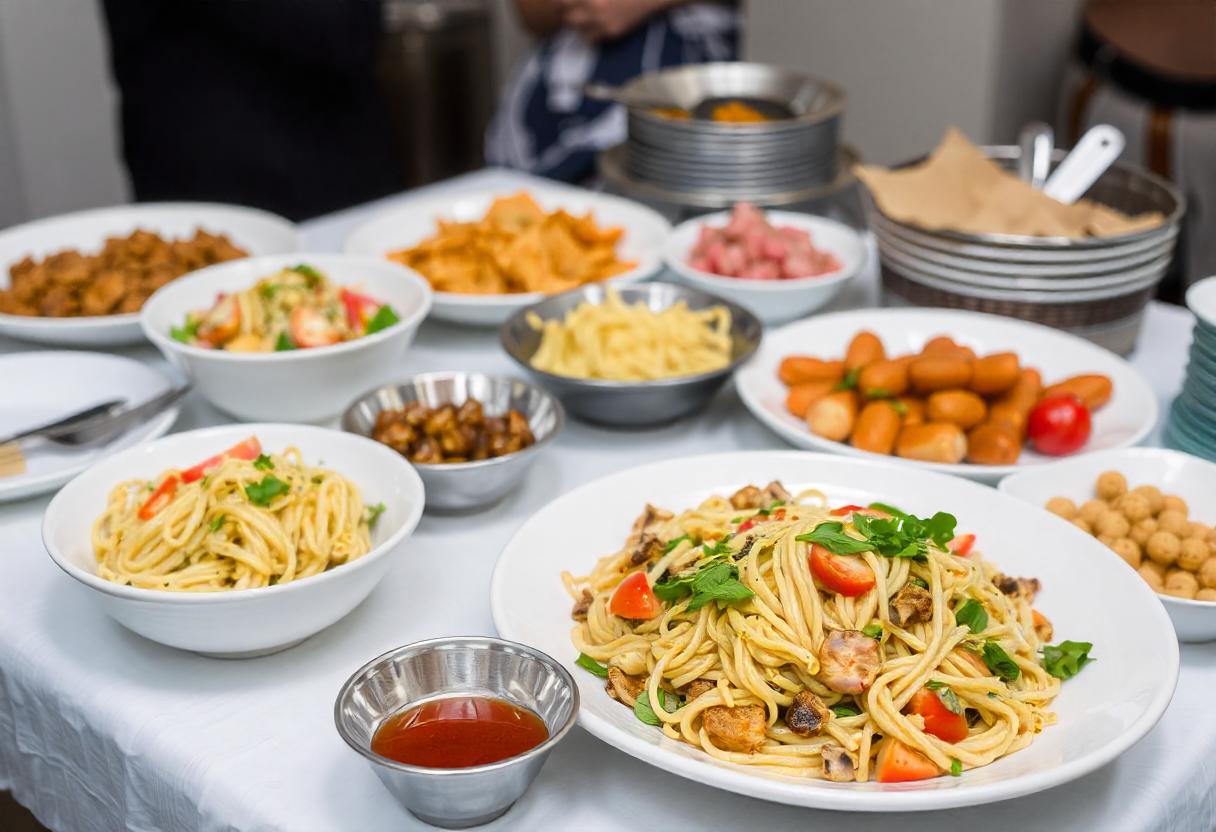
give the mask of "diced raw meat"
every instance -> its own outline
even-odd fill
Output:
[[[718,228],[705,225],[700,228],[696,242],[688,256],[688,263],[693,269],[723,276],[763,280],[804,278],[822,275],[838,270],[842,265],[833,253],[815,248],[807,231],[791,226],[772,226],[762,211],[750,203],[742,202],[736,204],[726,225]]]

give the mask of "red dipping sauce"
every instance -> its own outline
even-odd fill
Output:
[[[500,699],[475,696],[460,696],[435,700],[402,711],[388,718],[377,730],[372,739],[371,750],[379,755],[404,764],[434,768],[462,768],[493,763],[521,754],[543,743],[550,736],[543,720],[531,711]]]

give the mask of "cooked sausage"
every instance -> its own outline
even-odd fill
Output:
[[[922,349],[922,355],[928,356],[960,358],[967,360],[975,359],[975,353],[971,348],[960,345],[948,336],[940,335],[929,340]]]
[[[795,694],[792,702],[788,707],[785,714],[785,724],[794,733],[800,736],[809,737],[818,735],[830,719],[832,713],[819,697],[809,690],[803,690]]]
[[[1021,407],[1014,403],[998,402],[990,406],[988,416],[988,423],[999,425],[1012,431],[1021,439],[1025,436],[1028,415],[1028,411],[1024,411]]]
[[[816,401],[831,392],[837,382],[827,379],[819,381],[804,382],[792,385],[789,389],[786,400],[787,409],[798,418],[805,419],[810,406]]]
[[[789,385],[812,381],[830,380],[836,382],[842,379],[844,375],[844,362],[840,360],[826,360],[805,356],[788,356],[780,362],[778,374],[780,379],[784,384]]]
[[[862,330],[853,337],[847,349],[844,361],[845,371],[859,370],[885,358],[885,350],[881,341],[873,332]]]
[[[876,679],[881,662],[878,641],[854,630],[830,630],[819,649],[820,671],[818,676],[828,688],[840,693],[859,694],[868,689]]]
[[[1021,432],[1006,424],[990,421],[976,427],[968,433],[967,458],[971,463],[990,465],[1010,465],[1015,463],[1019,457],[1022,446]]]
[[[904,394],[908,388],[908,366],[910,362],[904,359],[881,360],[864,368],[858,376],[858,386],[863,395],[870,397],[897,396]]]
[[[575,603],[572,610],[572,618],[577,621],[586,621],[590,607],[593,602],[593,595],[588,589],[584,589],[581,596]]]
[[[961,357],[922,356],[912,361],[908,368],[909,381],[914,389],[926,393],[946,389],[967,387],[972,377],[972,362]]]
[[[889,610],[891,620],[896,626],[905,627],[912,623],[920,621],[929,621],[932,613],[932,597],[928,590],[916,584],[910,582],[905,584],[890,601]]]
[[[923,400],[912,396],[900,396],[895,400],[897,404],[897,409],[902,410],[901,416],[903,426],[921,424],[925,422],[925,404]]]
[[[872,400],[865,405],[858,416],[852,434],[851,443],[859,449],[886,455],[891,453],[901,426],[901,418],[892,402],[885,400]]]
[[[812,405],[807,415],[807,422],[810,429],[819,436],[835,441],[844,441],[852,433],[858,412],[858,404],[856,395],[851,389],[832,393],[820,399]]]
[[[923,424],[906,426],[900,432],[896,445],[896,454],[900,457],[925,461],[955,464],[961,462],[966,454],[967,444],[966,436],[958,426],[951,423],[937,422],[929,422]]]
[[[1001,352],[978,358],[973,365],[973,375],[970,386],[971,390],[985,396],[993,396],[1006,392],[1017,382],[1020,370],[1020,361],[1014,352]]]
[[[691,701],[708,692],[716,688],[715,683],[709,680],[703,679],[696,679],[686,685],[684,691],[687,700]]]
[[[747,753],[752,753],[762,745],[765,739],[767,725],[765,707],[758,705],[749,705],[737,707],[715,706],[705,710],[702,715],[703,725],[714,745],[725,750]]]
[[[766,505],[764,494],[757,486],[749,484],[737,490],[729,499],[733,508],[742,510],[745,509],[759,509]]]
[[[966,430],[984,421],[987,415],[987,404],[979,395],[968,390],[951,389],[932,393],[928,398],[926,406],[926,417],[928,421],[953,423]]]
[[[992,404],[989,411],[989,421],[1006,425],[1016,430],[1020,436],[1024,436],[1027,416],[1042,394],[1042,382],[1040,372],[1033,368],[1022,368],[1016,383]]]
[[[1051,385],[1042,392],[1044,396],[1063,394],[1068,394],[1076,396],[1092,411],[1096,411],[1108,402],[1113,392],[1113,383],[1109,377],[1101,374],[1084,374],[1071,377]]]

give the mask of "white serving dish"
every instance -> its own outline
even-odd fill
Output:
[[[703,226],[723,227],[730,221],[731,211],[725,211],[686,220],[674,229],[668,237],[663,250],[664,264],[680,276],[682,281],[697,288],[723,297],[749,309],[766,324],[783,323],[800,318],[830,302],[842,291],[846,283],[860,271],[866,260],[866,246],[858,232],[846,225],[826,218],[792,211],[765,210],[764,214],[770,223],[777,226],[792,226],[810,233],[813,245],[834,254],[841,263],[841,268],[825,275],[783,280],[755,280],[721,276],[690,267],[688,259]]]
[[[778,378],[777,369],[782,358],[794,354],[841,359],[850,340],[861,329],[876,332],[891,355],[918,351],[932,336],[947,335],[981,355],[1001,351],[1016,351],[1023,365],[1039,368],[1046,385],[1079,373],[1104,373],[1113,380],[1114,390],[1111,400],[1093,415],[1093,434],[1078,457],[1092,452],[1136,445],[1152,430],[1158,415],[1157,398],[1147,383],[1133,367],[1115,354],[1073,335],[1017,319],[958,310],[912,308],[908,309],[867,309],[827,314],[791,324],[767,334],[755,357],[736,374],[736,387],[746,407],[763,423],[794,446],[888,461],[993,483],[1010,473],[1059,460],[1036,452],[1027,445],[1014,465],[947,464],[917,461],[876,454],[814,435],[803,420],[791,415],[785,407],[787,389]]]
[[[615,251],[619,258],[638,262],[634,268],[610,279],[607,283],[624,284],[646,280],[660,269],[663,242],[670,230],[670,224],[657,212],[638,203],[618,197],[574,188],[530,185],[525,188],[504,188],[438,197],[408,200],[373,217],[356,228],[345,240],[345,253],[385,258],[390,252],[411,247],[436,234],[438,219],[469,222],[480,220],[496,198],[527,191],[545,211],[552,211],[560,208],[578,216],[590,211],[599,227],[618,226],[625,229]],[[537,302],[546,296],[540,292],[494,295],[484,295],[436,292],[432,316],[438,320],[477,326],[499,326],[516,310]]]
[[[1213,505],[1213,497],[1216,493],[1216,464],[1176,451],[1158,448],[1129,448],[1093,454],[1007,476],[999,484],[1000,490],[1040,508],[1052,497],[1061,496],[1070,498],[1078,504],[1093,498],[1096,478],[1104,471],[1115,470],[1125,474],[1130,487],[1153,484],[1167,494],[1176,494],[1188,502],[1192,519],[1209,525],[1216,524],[1216,509]],[[1197,601],[1157,594],[1172,619],[1179,641],[1196,642],[1216,640],[1216,602]],[[1111,561],[1127,566],[1115,553],[1108,550]]]
[[[120,356],[76,351],[45,351],[0,355],[0,435],[11,435],[17,431],[48,422],[109,400],[120,399],[136,406],[170,389],[171,381],[142,363]],[[98,446],[76,448],[35,439],[19,443],[26,462],[26,472],[0,478],[0,502],[14,500],[53,490],[104,457],[164,435],[179,415],[179,407],[174,405]]]
[[[299,246],[299,236],[293,223],[269,212],[234,205],[168,202],[122,205],[67,214],[29,222],[0,231],[0,288],[9,286],[9,268],[28,255],[38,259],[69,248],[88,254],[99,252],[108,237],[127,236],[139,228],[169,238],[192,237],[197,230],[226,235],[233,244],[256,256],[295,251]],[[116,315],[62,318],[32,317],[0,314],[0,335],[48,344],[81,347],[102,347],[137,343],[143,340],[137,312]]]
[[[316,421],[336,416],[355,398],[386,376],[406,350],[430,307],[432,292],[426,281],[409,269],[382,259],[341,255],[298,253],[232,261],[203,269],[163,286],[147,301],[140,316],[144,333],[172,363],[191,378],[200,394],[218,408],[240,419],[275,421]],[[402,320],[378,333],[333,346],[266,353],[237,353],[186,345],[170,337],[171,327],[182,325],[188,311],[210,308],[217,293],[243,290],[282,269],[300,263],[310,264],[338,285],[357,287],[373,298],[391,304]]]
[[[880,462],[793,451],[752,451],[688,457],[643,466],[600,479],[554,500],[530,518],[511,539],[497,561],[491,584],[491,609],[498,634],[544,651],[569,667],[581,690],[580,725],[600,739],[655,767],[716,788],[775,802],[843,811],[895,812],[945,809],[1009,799],[1070,782],[1118,758],[1153,728],[1171,700],[1178,676],[1179,648],[1167,615],[1147,585],[1129,569],[1112,562],[1103,545],[1085,533],[1007,495],[967,480]],[[772,774],[717,761],[697,749],[669,739],[608,696],[601,679],[573,665],[578,653],[571,641],[571,601],[559,577],[561,570],[586,575],[599,557],[619,549],[645,503],[680,512],[713,494],[729,494],[744,483],[765,483],[775,478],[791,490],[820,487],[833,504],[884,501],[923,516],[944,509],[956,515],[963,529],[976,533],[983,553],[1009,574],[1038,577],[1044,586],[1035,604],[1054,624],[1056,638],[1092,642],[1095,661],[1066,683],[1051,708],[1060,718],[1024,749],[983,768],[912,783],[836,783]]]
[[[109,617],[150,640],[178,648],[227,658],[261,655],[289,647],[340,620],[363,600],[393,565],[393,558],[418,523],[424,504],[424,488],[413,468],[394,451],[365,437],[310,426],[244,423],[179,433],[107,458],[71,481],[53,498],[43,518],[43,540],[52,559]],[[307,463],[322,462],[358,485],[367,504],[385,503],[372,537],[373,549],[361,558],[311,577],[271,587],[208,593],[172,592],[123,586],[98,577],[91,537],[92,523],[104,510],[109,492],[122,481],[140,477],[152,478],[168,468],[189,466],[254,435],[265,449],[278,451],[292,445],[299,447]]]

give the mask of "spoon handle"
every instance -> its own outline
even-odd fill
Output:
[[[70,431],[76,428],[81,424],[90,422],[95,418],[101,415],[107,414],[124,402],[120,400],[111,400],[87,408],[58,419],[16,432],[8,436],[0,437],[0,445],[6,444],[33,437],[54,435]]]
[[[1042,189],[1046,194],[1063,203],[1070,204],[1076,202],[1119,156],[1125,144],[1125,138],[1118,129],[1110,125],[1095,125],[1084,134],[1073,149],[1046,181]]]

